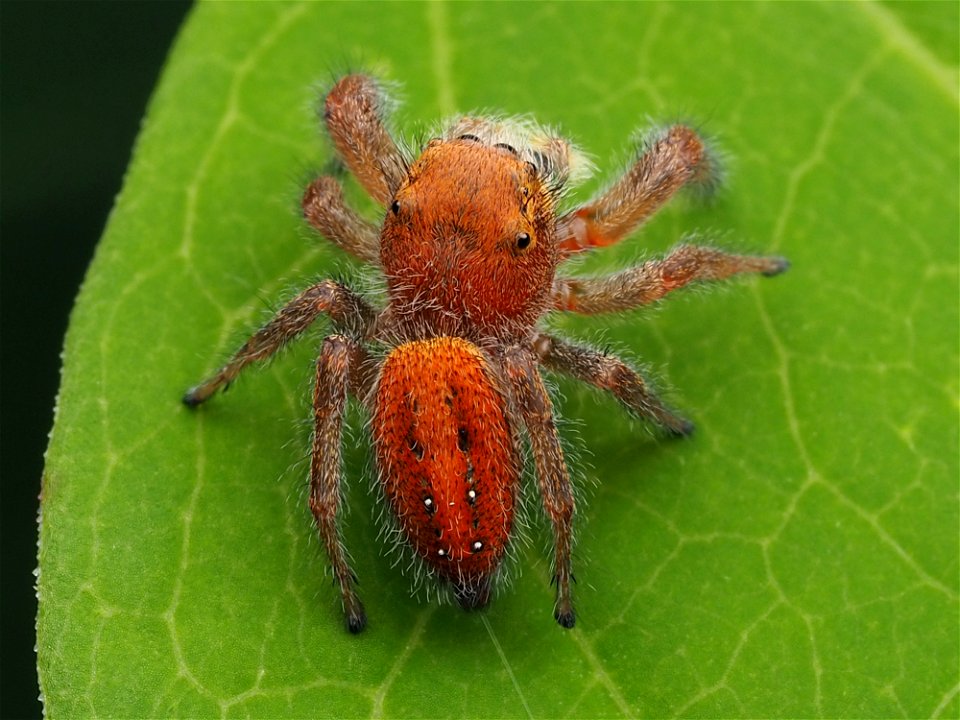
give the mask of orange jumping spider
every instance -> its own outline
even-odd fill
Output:
[[[324,339],[316,365],[309,503],[339,586],[349,631],[360,632],[367,621],[339,530],[342,424],[348,392],[369,409],[380,483],[396,521],[412,548],[436,577],[449,583],[459,604],[466,609],[482,608],[489,601],[493,579],[510,541],[521,474],[520,429],[525,430],[554,543],[555,619],[566,629],[574,626],[571,559],[574,494],[540,367],[569,375],[612,394],[630,411],[680,436],[690,433],[693,425],[666,407],[637,372],[620,359],[559,339],[538,328],[538,321],[550,312],[609,313],[646,305],[691,282],[720,280],[742,272],[776,275],[789,266],[783,258],[736,255],[705,247],[682,244],[663,258],[600,277],[558,277],[557,270],[571,255],[621,241],[687,184],[709,184],[715,177],[713,162],[695,131],[678,124],[655,135],[625,174],[591,202],[567,211],[558,209],[559,198],[582,159],[567,141],[529,124],[465,116],[427,144],[416,159],[397,146],[383,124],[384,97],[376,81],[361,74],[341,78],[325,98],[322,116],[339,155],[361,184],[386,210],[380,229],[346,206],[337,180],[323,176],[308,186],[301,205],[308,223],[343,250],[381,269],[389,294],[385,307],[377,307],[343,284],[327,279],[302,291],[241,347],[228,363],[182,398],[195,407],[232,381],[249,363],[266,359],[325,314],[335,330]]]

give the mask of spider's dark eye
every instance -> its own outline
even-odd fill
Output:
[[[524,231],[523,233],[519,233],[516,237],[516,245],[518,249],[523,250],[527,249],[531,244],[532,240],[530,235]]]
[[[400,209],[400,203],[396,200],[394,200],[391,205],[391,211],[396,215],[399,213]]]

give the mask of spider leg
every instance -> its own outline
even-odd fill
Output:
[[[572,253],[613,244],[621,240],[643,223],[670,199],[680,188],[689,183],[710,186],[716,179],[715,162],[710,156],[701,138],[691,128],[676,124],[660,134],[648,143],[645,151],[620,179],[597,198],[563,216],[558,223],[558,241],[563,252]]]
[[[680,245],[664,258],[647,262],[610,275],[590,278],[560,277],[555,279],[552,292],[554,309],[590,314],[622,311],[651,303],[663,297],[668,293],[696,281],[719,281],[741,273],[759,273],[769,277],[778,274],[789,268],[789,262],[782,257],[739,255],[731,254],[712,248],[693,245]]]
[[[358,342],[343,335],[333,335],[325,338],[316,366],[316,381],[313,400],[314,418],[309,505],[333,568],[334,575],[340,589],[348,630],[352,633],[360,633],[366,625],[366,615],[362,604],[355,590],[356,579],[340,534],[338,519],[341,495],[342,459],[341,455],[343,415],[349,387],[364,383],[359,376],[370,357]]]
[[[379,233],[377,227],[364,219],[345,203],[340,184],[333,177],[323,176],[311,182],[304,194],[301,204],[304,216],[312,227],[340,248],[360,259],[372,263],[379,264]]]
[[[375,79],[362,75],[349,75],[340,79],[325,97],[323,117],[335,147],[351,171],[371,196],[384,206],[390,202],[406,175],[407,163],[385,126],[382,119],[387,99]]]
[[[280,310],[274,318],[248,339],[227,364],[202,383],[190,389],[183,397],[184,404],[194,407],[204,402],[219,389],[229,384],[250,363],[268,358],[288,342],[307,329],[320,314],[327,313],[337,326],[356,334],[362,334],[374,320],[375,312],[364,300],[344,286],[331,280],[325,280],[304,290]]]
[[[558,623],[565,628],[572,628],[575,623],[571,589],[572,524],[575,504],[570,479],[553,417],[551,403],[538,371],[536,357],[529,349],[515,346],[508,349],[504,358],[506,374],[514,404],[520,415],[529,437],[542,499],[553,528],[555,553],[554,576],[557,586],[557,595],[554,615]]]
[[[533,348],[545,366],[552,370],[564,373],[611,393],[632,413],[661,425],[675,435],[687,436],[695,429],[692,423],[668,409],[652,391],[639,373],[618,357],[606,355],[595,350],[572,344],[558,338],[542,333],[537,333],[533,341]]]

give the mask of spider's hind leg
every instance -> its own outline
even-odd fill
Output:
[[[528,348],[515,346],[507,350],[503,361],[513,406],[520,416],[529,438],[542,500],[553,529],[555,554],[554,558],[553,577],[557,587],[554,614],[556,621],[565,628],[573,628],[575,621],[571,584],[574,579],[572,571],[573,520],[575,505],[571,481],[560,443],[549,397],[538,372],[536,356]]]
[[[334,576],[340,589],[347,627],[351,633],[360,633],[366,625],[366,614],[355,589],[356,577],[350,565],[347,553],[342,541],[338,522],[341,497],[342,459],[342,424],[348,389],[364,384],[362,374],[369,360],[366,352],[358,342],[342,335],[333,335],[326,338],[316,365],[316,381],[313,400],[314,418],[309,505],[333,568]]]

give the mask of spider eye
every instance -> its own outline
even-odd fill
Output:
[[[399,213],[400,209],[400,205],[399,201],[395,200],[394,200],[391,205],[391,211],[396,215]]]
[[[523,250],[527,249],[532,243],[532,239],[530,235],[525,232],[521,232],[516,237],[516,245],[518,249]]]

